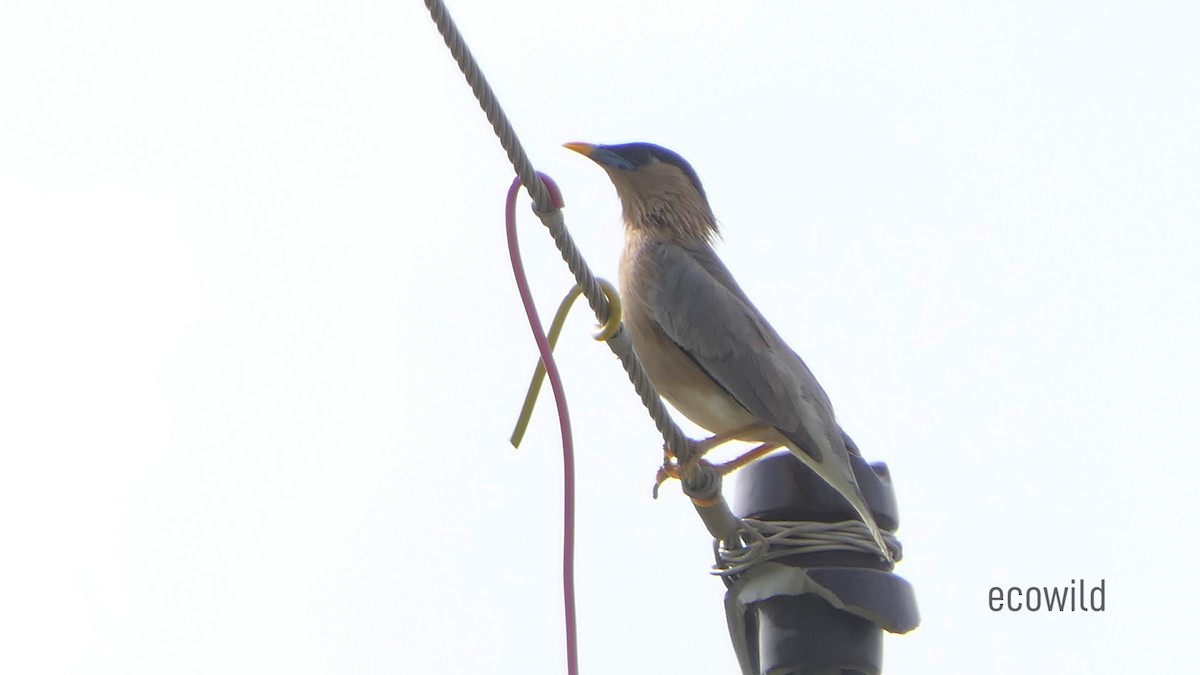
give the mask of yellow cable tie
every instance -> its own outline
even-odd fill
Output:
[[[515,448],[519,447],[531,418],[535,404],[546,375],[545,365],[539,357],[525,397],[518,420],[509,441]],[[609,317],[605,324],[598,326],[592,336],[599,341],[607,341],[617,334],[621,327],[621,302],[619,293],[614,285],[606,280],[597,278],[598,283],[608,300],[610,308]],[[547,339],[551,349],[555,347],[567,316],[574,302],[582,293],[581,288],[576,284],[562,300],[556,312],[547,335]]]

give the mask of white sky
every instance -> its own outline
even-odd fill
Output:
[[[0,671],[15,673],[562,673],[559,447],[550,398],[544,398],[521,451],[506,444],[535,356],[505,254],[501,205],[511,169],[419,2],[6,2],[0,13]],[[1195,579],[1200,383],[1200,92],[1194,3],[1030,2],[503,3],[461,0],[450,5],[537,165],[565,190],[568,224],[598,274],[614,278],[621,237],[616,198],[602,171],[560,143],[651,140],[681,152],[699,171],[726,232],[720,251],[749,294],[822,379],[842,421],[870,459],[887,461],[897,484],[906,556],[897,571],[916,586],[924,624],[911,635],[886,638],[887,673],[1064,673],[1185,672],[1200,656],[1192,630],[1200,595]],[[609,351],[589,338],[591,319],[579,310],[558,349],[577,435],[579,479],[578,596],[584,673],[735,673],[707,534],[676,486],[649,499],[661,442]],[[1061,585],[1106,579],[1106,613],[992,613],[986,606],[990,586]],[[537,221],[524,217],[521,240],[540,304],[549,313],[571,280]]]

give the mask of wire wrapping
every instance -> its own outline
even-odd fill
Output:
[[[861,520],[853,519],[836,522],[794,521],[767,521],[748,518],[742,520],[744,547],[730,551],[714,544],[717,563],[712,574],[724,577],[734,576],[745,572],[751,567],[759,563],[799,554],[825,553],[834,551],[878,555],[879,550],[867,527]],[[884,531],[883,536],[890,549],[897,557],[900,550],[898,540],[892,532]]]

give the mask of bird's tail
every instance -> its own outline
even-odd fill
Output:
[[[788,447],[790,451],[842,496],[853,507],[869,530],[873,539],[878,546],[883,556],[890,564],[893,560],[879,528],[854,477],[847,452],[843,450],[823,453],[821,460],[815,459],[790,441]]]

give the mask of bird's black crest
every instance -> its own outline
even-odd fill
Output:
[[[706,198],[706,194],[697,174],[690,164],[677,153],[661,146],[644,142],[635,142],[631,143],[599,146],[600,148],[616,154],[632,164],[636,169],[650,163],[652,159],[678,167],[686,176],[702,197]]]

